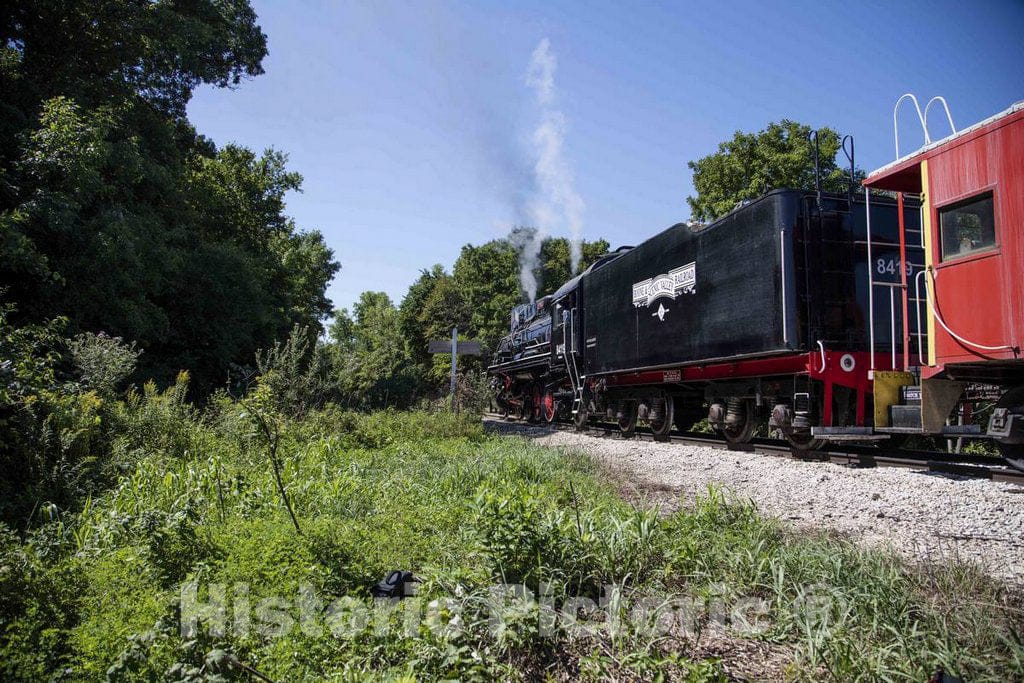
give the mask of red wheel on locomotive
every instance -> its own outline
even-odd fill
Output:
[[[555,402],[552,390],[549,390],[544,393],[542,400],[542,411],[544,420],[548,423],[554,422],[556,417]]]

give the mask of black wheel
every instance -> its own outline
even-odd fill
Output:
[[[658,420],[649,420],[648,423],[655,437],[664,437],[670,434],[673,425],[674,411],[674,398],[670,396],[663,399],[655,399],[655,403],[662,407],[661,416]],[[663,407],[659,404],[663,403]]]
[[[785,435],[786,439],[795,450],[806,451],[814,451],[821,450],[827,442],[823,439],[815,438],[808,432],[800,432],[791,432]]]
[[[738,422],[733,425],[726,425],[722,427],[721,432],[727,442],[734,445],[744,444],[749,443],[753,436],[756,426],[756,412],[753,400],[747,399],[742,401],[742,413]]]
[[[624,416],[616,421],[621,433],[626,436],[632,436],[635,431],[637,423],[638,407],[636,401],[623,401],[622,411]]]
[[[577,413],[573,417],[573,422],[577,431],[583,431],[588,427],[589,413],[586,406],[586,400],[580,403]]]
[[[1024,385],[1010,390],[1002,396],[996,404],[995,408],[1007,408],[1012,415],[1024,415]],[[1020,471],[1024,471],[1024,444],[1006,444],[996,442],[1002,456],[1008,465]]]

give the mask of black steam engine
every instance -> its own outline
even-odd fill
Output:
[[[675,225],[642,243],[610,253],[550,295],[513,310],[510,334],[501,341],[489,370],[500,408],[507,414],[533,420],[572,420],[582,428],[592,417],[614,421],[627,434],[643,420],[657,436],[667,434],[674,426],[686,430],[703,417],[730,442],[748,442],[762,416],[798,448],[817,448],[821,442],[815,428],[871,425],[873,395],[869,366],[869,335],[874,334],[873,370],[897,369],[904,359],[896,341],[904,336],[896,298],[877,295],[869,309],[870,285],[898,287],[904,267],[911,274],[924,263],[921,247],[908,247],[905,266],[900,259],[897,201],[872,196],[869,209],[862,197],[776,189],[706,226]],[[908,233],[920,230],[919,206],[908,201],[903,208]],[[911,314],[909,336],[918,341],[924,334]]]
[[[919,109],[926,145],[857,181],[850,137],[841,142],[850,165],[848,194],[834,195],[815,191],[776,190],[738,208],[707,227],[678,224],[636,246],[610,254],[548,297],[514,312],[511,331],[489,369],[502,408],[521,417],[541,420],[571,419],[583,427],[591,417],[613,421],[628,434],[643,420],[657,436],[704,418],[729,442],[747,442],[764,421],[798,448],[817,448],[825,441],[880,441],[914,434],[994,441],[1010,465],[1024,471],[1024,307],[1019,290],[1024,265],[1021,155],[1024,138],[1024,102],[957,132],[934,142]],[[990,409],[986,427],[977,411]],[[818,169],[817,134],[811,135]]]

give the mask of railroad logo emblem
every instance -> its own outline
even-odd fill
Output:
[[[643,281],[633,284],[632,289],[632,299],[635,307],[649,306],[655,301],[661,298],[674,299],[681,294],[690,294],[695,293],[696,277],[696,266],[695,261]],[[663,320],[663,312],[658,318]]]

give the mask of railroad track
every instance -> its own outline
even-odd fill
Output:
[[[582,433],[603,438],[620,439],[637,439],[703,446],[737,452],[752,452],[801,460],[828,462],[853,467],[900,467],[933,473],[985,479],[994,481],[1024,485],[1024,473],[1008,467],[1000,457],[974,454],[960,454],[935,451],[888,449],[881,447],[840,443],[821,451],[802,451],[795,449],[783,440],[756,438],[747,444],[733,445],[712,434],[674,431],[667,437],[659,438],[639,426],[633,436],[624,437],[616,426],[602,423],[593,423]],[[485,417],[508,424],[518,424],[540,431],[575,431],[574,425],[563,423],[535,423],[507,419],[496,413],[485,413]]]

